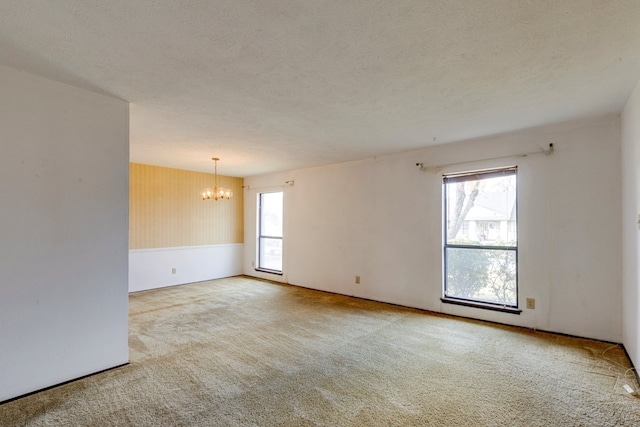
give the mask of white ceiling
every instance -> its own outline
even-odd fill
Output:
[[[421,148],[433,144],[495,134],[553,122],[620,111],[640,77],[640,0],[448,0],[435,1],[415,0],[179,0],[0,0],[0,64],[22,69],[56,80],[120,98],[131,102],[131,160],[135,162],[212,172],[211,156],[220,156],[219,173],[240,176],[326,164]]]

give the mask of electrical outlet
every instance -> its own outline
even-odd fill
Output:
[[[252,261],[251,263],[252,267],[255,267],[255,261]]]
[[[535,309],[535,299],[533,298],[526,298],[526,308],[529,309]]]
[[[360,277],[361,276],[357,275],[355,277],[355,282],[356,284],[360,284]]]
[[[172,274],[176,274],[177,273],[177,269],[175,268],[176,267],[172,268]]]

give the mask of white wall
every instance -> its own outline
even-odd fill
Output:
[[[640,82],[632,94],[622,114],[622,207],[623,275],[623,342],[627,351],[635,366],[640,366],[640,274],[638,267],[640,260],[640,240],[638,223],[640,212]]]
[[[128,202],[128,103],[70,87],[0,66],[0,223],[2,227],[0,244],[0,401],[128,362],[127,299]]]
[[[243,274],[243,261],[244,253],[243,244],[221,244],[170,248],[139,249],[129,251],[129,291],[132,292],[183,284],[234,276]],[[175,274],[172,272],[175,267]]]
[[[441,145],[414,152],[285,173],[247,178],[245,198],[245,274],[279,280],[297,285],[435,311],[617,342],[621,342],[621,229],[620,120],[617,115],[543,127],[472,141]],[[519,286],[521,307],[526,297],[536,298],[536,310],[523,309],[521,316],[442,303],[442,268],[441,173],[505,166],[518,164],[519,214]],[[278,276],[255,272],[251,265],[256,258],[256,192],[282,187],[285,193],[284,275]],[[421,161],[427,166],[491,158],[546,148],[550,142],[556,146],[555,154],[468,163],[449,167],[439,172],[421,172],[414,164]],[[354,284],[354,275],[361,275],[361,285]],[[285,180],[295,180],[294,186],[284,185]]]

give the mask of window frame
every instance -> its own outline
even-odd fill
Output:
[[[263,239],[273,239],[281,241],[281,269],[283,266],[284,238],[283,240],[284,232],[284,190],[273,190],[271,191],[265,191],[257,193],[257,235],[256,246],[257,252],[256,256],[257,260],[257,266],[253,268],[257,271],[267,273],[279,275],[283,275],[283,270],[270,269],[262,266],[261,251],[261,247]],[[273,194],[275,193],[281,193],[282,195],[282,232],[280,236],[263,235],[263,217],[262,213],[263,205],[263,196],[267,194]]]
[[[442,205],[443,245],[443,265],[442,295],[441,301],[445,303],[472,307],[516,314],[521,314],[519,292],[519,237],[518,180],[518,166],[513,166],[503,167],[465,172],[461,172],[442,175],[443,201]],[[516,240],[514,246],[496,245],[480,245],[448,243],[448,205],[447,188],[450,183],[473,181],[514,174],[516,178],[515,191],[515,224]],[[447,249],[496,250],[514,252],[515,272],[515,305],[447,295],[448,267],[448,258]],[[475,176],[477,179],[470,178]]]

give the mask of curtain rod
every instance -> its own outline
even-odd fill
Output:
[[[552,142],[547,149],[542,149],[538,151],[504,156],[495,157],[482,159],[465,161],[445,164],[434,166],[427,166],[426,168],[422,162],[416,163],[416,165],[420,171],[424,171],[426,172],[438,170],[445,168],[445,167],[478,162],[485,161],[504,159],[514,158],[518,158],[541,154],[550,155],[554,152],[554,147]]]
[[[252,189],[257,190],[259,189],[274,188],[279,186],[277,185],[268,186],[252,187],[248,185],[243,185],[242,188],[248,190]],[[289,180],[284,182],[284,184],[286,184],[290,186],[293,186],[294,184],[294,180]]]

